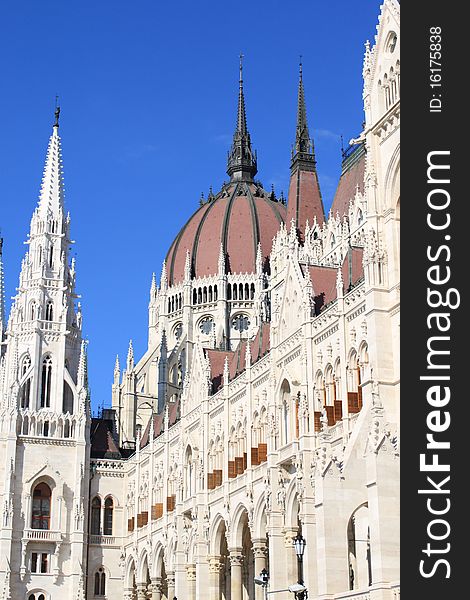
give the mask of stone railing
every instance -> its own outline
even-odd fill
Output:
[[[59,542],[63,539],[60,531],[47,530],[41,529],[25,529],[24,532],[26,539],[33,541],[55,542]]]
[[[90,544],[92,545],[96,545],[113,546],[118,545],[114,536],[102,535],[91,535],[90,538]]]

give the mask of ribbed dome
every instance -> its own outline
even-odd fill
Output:
[[[196,211],[182,229],[171,246],[166,258],[169,285],[173,285],[183,281],[186,256],[188,249],[191,259],[192,277],[212,276],[218,274],[218,260],[221,243],[224,253],[227,273],[253,273],[256,269],[256,256],[259,242],[261,246],[263,262],[271,251],[273,238],[286,217],[286,208],[284,204],[271,199],[271,196],[256,183],[241,181],[232,181]]]

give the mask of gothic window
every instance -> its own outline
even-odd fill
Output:
[[[51,246],[49,252],[49,267],[52,268],[53,268],[53,258],[54,250],[53,246]]]
[[[94,596],[105,596],[106,592],[106,574],[101,566],[95,574],[94,585]]]
[[[92,501],[91,508],[91,535],[99,535],[101,532],[101,501],[99,497],[95,497]]]
[[[253,300],[254,300],[255,294],[255,285],[252,283],[250,287],[250,299]]]
[[[30,320],[35,320],[36,318],[36,302],[34,301],[32,301],[30,305]]]
[[[358,226],[359,224],[360,226],[363,222],[363,214],[361,210],[362,209],[359,209],[357,215]]]
[[[214,301],[216,302],[218,300],[218,296],[217,285],[215,285],[214,288]]]
[[[193,305],[196,305],[197,303],[197,291],[195,288],[193,291]]]
[[[393,53],[396,47],[397,39],[397,34],[394,32],[390,32],[389,36],[388,37],[386,46],[386,50],[391,54]]]
[[[50,356],[46,356],[43,361],[41,381],[41,385],[40,408],[49,408],[50,406],[51,385],[52,371],[52,361]]]
[[[39,591],[31,594],[28,596],[28,600],[46,600],[46,596],[44,592]]]
[[[250,323],[249,319],[247,315],[240,314],[235,316],[232,320],[232,327],[237,331],[242,332],[248,330]]]
[[[199,327],[200,330],[202,334],[208,335],[212,332],[214,323],[212,316],[208,316],[203,318],[200,322]]]
[[[48,321],[53,321],[53,304],[52,302],[48,302],[46,305],[45,316],[45,320]]]
[[[74,401],[73,397],[73,393],[68,383],[64,380],[63,393],[63,413],[68,413],[73,414],[73,405]]]
[[[232,289],[231,285],[228,285],[227,288],[227,299],[230,300],[232,299]]]
[[[32,529],[50,530],[50,526],[51,488],[45,483],[40,483],[34,488],[32,506],[32,523],[31,525]]]
[[[113,529],[113,512],[114,506],[112,497],[108,497],[105,501],[104,508],[104,517],[103,530],[103,534],[111,536]]]
[[[30,399],[31,383],[31,378],[28,378],[22,385],[20,393],[20,408],[29,408]],[[28,354],[23,360],[21,371],[21,378],[23,378],[26,374],[30,368],[31,364],[31,360]]]

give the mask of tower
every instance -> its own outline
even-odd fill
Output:
[[[75,260],[69,262],[70,218],[65,212],[59,117],[60,111],[57,107],[48,147],[38,205],[33,213],[27,243],[29,247],[22,261],[19,283],[5,333],[6,351],[2,360],[0,419],[0,444],[5,458],[0,465],[0,494],[3,510],[0,549],[0,583],[8,576],[11,598],[30,598],[29,591],[38,596],[55,597],[53,591],[59,585],[64,598],[75,598],[80,592],[82,567],[85,563],[85,483],[88,479],[89,405],[85,343],[81,336],[82,321],[80,305],[75,306]]]
[[[320,226],[324,220],[324,208],[319,185],[313,141],[310,137],[307,120],[307,115],[303,82],[302,62],[299,64],[299,72],[296,135],[294,147],[292,152],[291,171],[288,198],[287,223],[289,228],[293,220],[301,242],[304,241],[305,228],[308,220],[310,226],[316,221]]]

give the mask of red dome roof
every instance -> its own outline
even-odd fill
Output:
[[[192,263],[192,277],[200,277],[216,275],[218,271],[218,260],[221,242],[226,262],[226,271],[230,273],[253,273],[256,269],[256,257],[258,244],[260,242],[263,260],[271,253],[273,238],[286,218],[286,208],[284,204],[271,199],[269,194],[254,182],[232,181],[215,197],[201,206],[192,216],[180,232],[171,246],[166,258],[169,285],[175,285],[184,279],[184,269],[187,249],[189,251]]]

